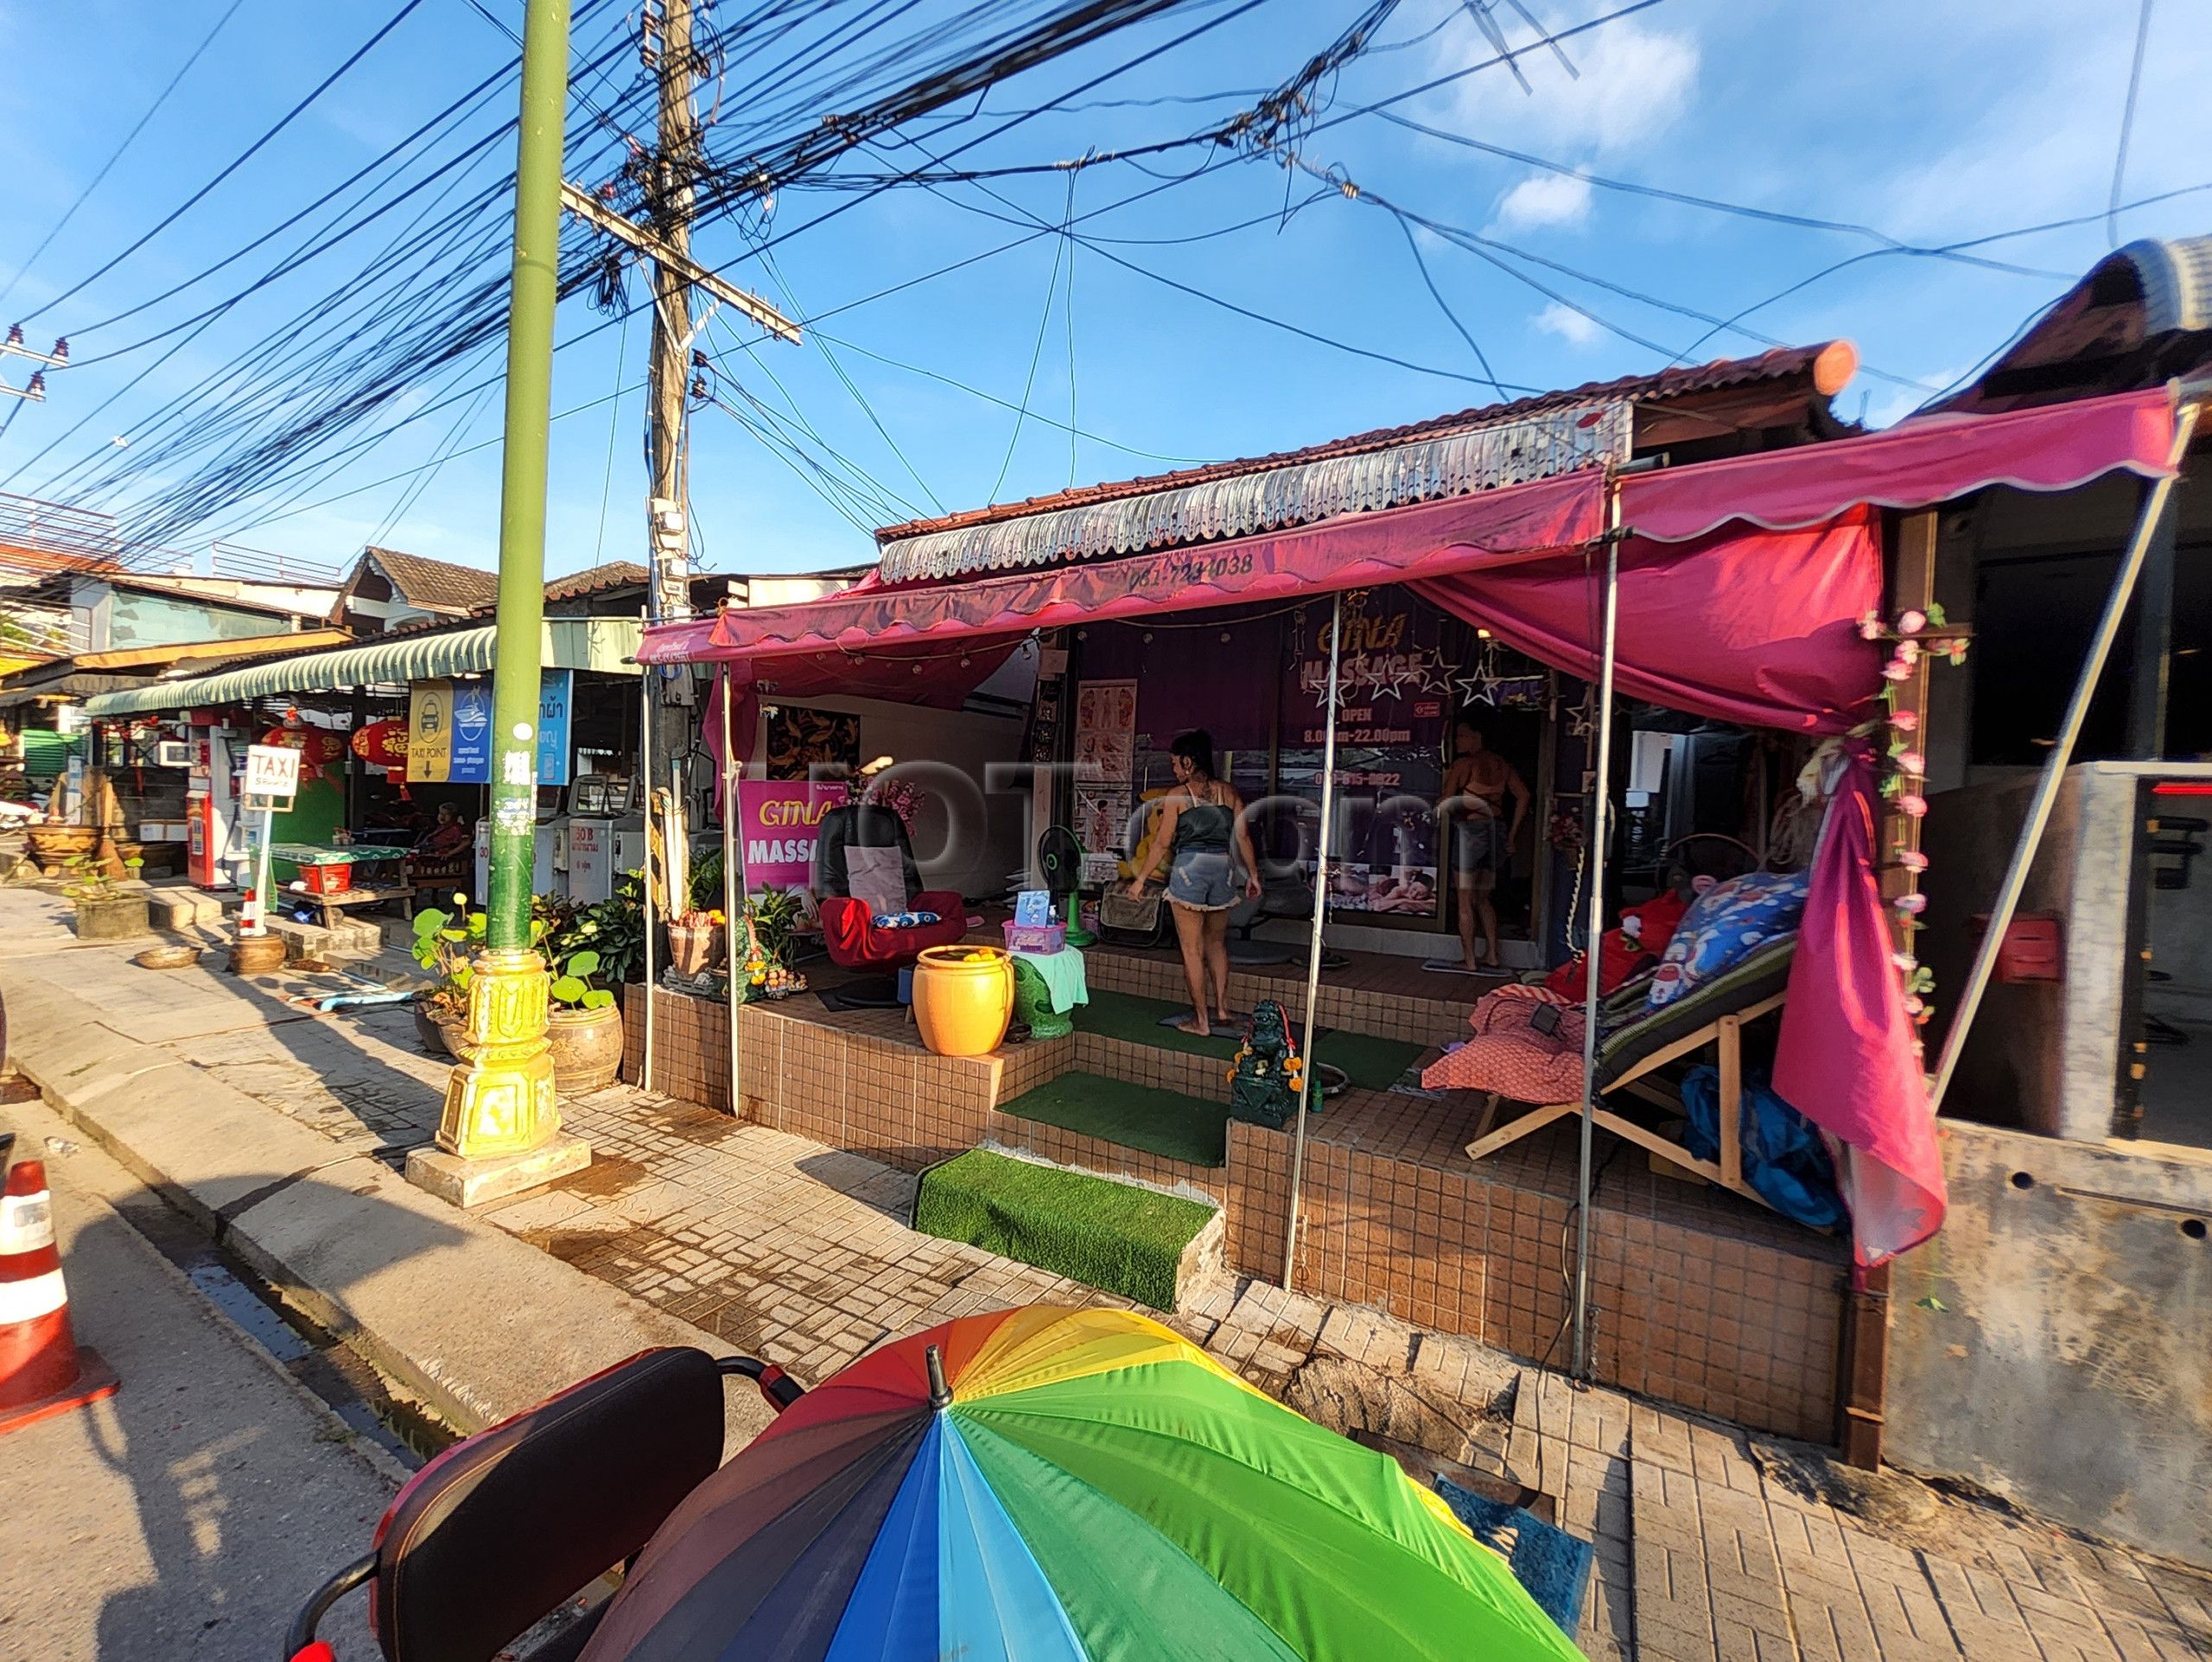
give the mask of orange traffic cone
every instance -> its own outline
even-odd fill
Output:
[[[115,1393],[120,1382],[95,1351],[75,1344],[52,1215],[52,1203],[41,1161],[27,1160],[11,1168],[0,1201],[0,1435]]]

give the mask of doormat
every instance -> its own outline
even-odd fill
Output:
[[[1214,1102],[1147,1085],[1080,1072],[1069,1072],[1002,1105],[998,1111],[1193,1165],[1218,1168],[1225,1163],[1225,1128],[1229,1115],[1226,1102]]]
[[[1089,1004],[1073,1012],[1079,1033],[1217,1058],[1225,1065],[1243,1043],[1246,1018],[1239,1017],[1230,1029],[1218,1028],[1204,1038],[1173,1027],[1173,1022],[1189,1015],[1188,1006],[1128,994],[1093,990]],[[1388,1089],[1421,1055],[1423,1047],[1407,1041],[1335,1028],[1319,1029],[1312,1048],[1316,1060],[1342,1070],[1352,1086],[1368,1089]],[[1301,1041],[1304,1035],[1302,1022],[1294,1028]]]
[[[920,1232],[976,1246],[1129,1298],[1166,1313],[1175,1309],[1179,1270],[1186,1247],[1216,1216],[1216,1208],[1200,1202],[973,1149],[922,1173],[915,1201],[912,1227]]]

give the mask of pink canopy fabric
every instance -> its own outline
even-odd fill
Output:
[[[1937,1232],[1948,1207],[1945,1182],[1922,1063],[1896,969],[1877,869],[1880,803],[1870,748],[1863,741],[1852,740],[1810,876],[1808,899],[1793,962],[1774,1070],[1775,1089],[1836,1141],[1840,1187],[1853,1219],[1855,1253],[1860,1266],[1877,1265]]]
[[[787,608],[728,609],[713,618],[649,629],[637,658],[645,664],[866,650],[871,659],[899,646],[919,650],[1075,623],[1211,608],[1395,583],[1584,545],[1603,528],[1604,478],[1590,471],[1441,501],[1347,518],[1272,535],[1026,574],[922,585],[870,585]]]
[[[1637,474],[1623,481],[1623,521],[1644,538],[1674,543],[1698,539],[1732,521],[1783,530],[1820,525],[1853,504],[1901,509],[1929,506],[1996,485],[2039,492],[2066,491],[2118,469],[2155,479],[2169,474],[2174,402],[2168,389],[2158,389],[1993,415],[1938,415],[1908,421],[1876,435]]]
[[[1781,532],[1715,534],[1681,548],[1632,538],[1622,546],[1618,608],[1617,681],[1624,692],[1662,705],[1754,727],[1834,733],[1860,721],[1878,680],[1879,655],[1857,634],[1857,620],[1881,603],[1882,565],[1878,530],[1872,511],[1859,507],[1826,525]],[[1487,627],[1508,645],[1552,667],[1593,680],[1599,670],[1590,630],[1605,560],[1594,548],[1586,554],[1468,570],[1413,584],[1416,592],[1446,611]]]

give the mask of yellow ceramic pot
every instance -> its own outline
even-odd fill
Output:
[[[919,1035],[929,1050],[942,1055],[982,1055],[996,1049],[1004,1038],[1014,1007],[1014,984],[1011,958],[1001,948],[949,946],[926,949],[917,962],[912,985],[912,1010]]]

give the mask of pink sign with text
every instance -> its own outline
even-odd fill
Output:
[[[810,884],[819,824],[825,812],[849,800],[849,786],[843,781],[816,783],[804,780],[741,780],[738,785],[738,820],[747,888],[807,888]]]

